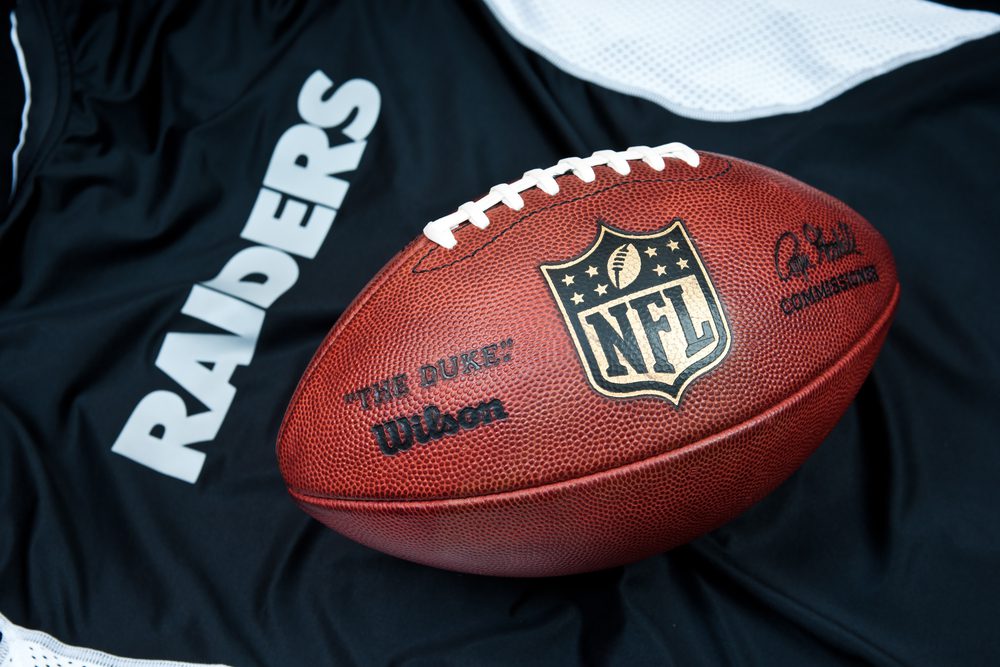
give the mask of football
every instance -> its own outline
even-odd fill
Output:
[[[835,198],[767,167],[674,143],[562,160],[552,168],[532,170],[430,224],[373,278],[333,327],[306,370],[287,410],[276,445],[280,469],[292,497],[308,514],[353,540],[404,559],[463,572],[507,576],[548,576],[584,572],[628,563],[681,545],[740,514],[786,479],[823,440],[848,407],[869,372],[886,335],[900,292],[888,244],[865,219]]]

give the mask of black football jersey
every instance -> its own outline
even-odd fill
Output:
[[[79,2],[19,1],[4,14],[0,147],[4,152],[0,261],[0,657],[19,665],[48,656],[115,665],[113,656],[239,665],[850,665],[985,665],[1000,662],[997,489],[1000,472],[1000,313],[992,280],[1000,199],[1000,14],[971,3],[745,3],[729,8],[699,3],[484,2]],[[576,576],[530,580],[468,576],[404,562],[353,543],[303,514],[290,499],[277,468],[273,444],[290,394],[323,336],[374,273],[427,223],[500,183],[568,156],[671,141],[745,158],[783,171],[848,203],[883,233],[895,255],[902,291],[897,317],[873,372],[835,430],[789,481],[736,520],[688,545],[628,566]]]

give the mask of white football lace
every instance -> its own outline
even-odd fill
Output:
[[[463,203],[455,212],[428,223],[422,232],[430,240],[447,249],[453,248],[457,242],[452,232],[466,221],[482,230],[491,223],[485,211],[501,203],[516,211],[524,207],[524,202],[519,193],[536,186],[548,195],[556,195],[560,189],[555,177],[569,173],[588,183],[596,179],[593,167],[607,165],[621,175],[628,175],[631,170],[629,160],[641,160],[655,170],[662,171],[665,167],[665,158],[679,159],[693,168],[699,166],[700,158],[696,152],[683,143],[673,142],[653,148],[646,146],[635,146],[619,152],[604,150],[598,151],[588,158],[571,157],[560,160],[556,165],[545,169],[528,170],[520,179],[512,183],[495,185],[482,199]]]

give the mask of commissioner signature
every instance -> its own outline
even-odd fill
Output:
[[[778,277],[783,281],[787,281],[794,277],[809,279],[809,271],[824,262],[834,263],[850,255],[861,255],[853,232],[845,222],[838,222],[833,230],[828,232],[821,227],[806,223],[802,223],[801,232],[787,231],[778,236],[774,249],[774,264]]]

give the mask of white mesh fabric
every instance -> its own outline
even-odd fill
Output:
[[[616,91],[649,99],[680,115],[706,120],[733,121],[811,109],[856,85],[888,71],[1000,30],[1000,16],[986,12],[960,10],[920,0],[840,0],[836,2],[804,2],[800,0],[763,0],[736,2],[629,0],[485,0],[499,21],[517,40],[570,74]]]
[[[46,633],[26,629],[11,622],[0,613],[0,667],[226,667],[166,661],[128,659],[93,650],[65,645]]]

